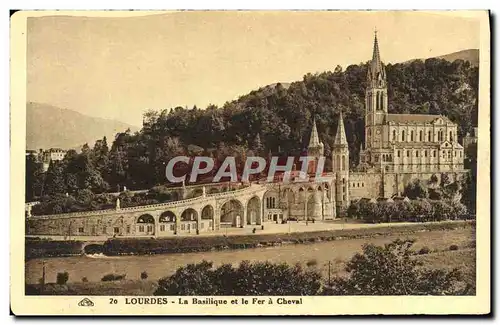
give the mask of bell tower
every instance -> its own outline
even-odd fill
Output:
[[[385,121],[388,110],[387,82],[385,68],[381,60],[377,36],[377,32],[375,31],[372,59],[368,67],[367,76],[367,87],[365,93],[365,138],[366,148],[379,147],[380,143],[377,143],[375,135],[380,134],[382,125]]]

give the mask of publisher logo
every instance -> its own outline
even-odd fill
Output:
[[[89,307],[94,306],[94,304],[89,298],[85,298],[81,300],[78,304],[78,306]]]

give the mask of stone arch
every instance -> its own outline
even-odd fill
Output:
[[[171,211],[165,211],[160,215],[159,220],[159,231],[160,233],[170,231],[175,233],[176,231],[176,224],[177,216]]]
[[[307,196],[307,207],[306,219],[309,220],[315,219],[315,215],[317,214],[317,202],[316,193],[312,193]]]
[[[215,215],[213,206],[209,204],[204,207],[203,208],[201,211],[201,218],[202,222],[205,220],[210,220],[208,225],[208,229],[213,230],[215,229]]]
[[[180,227],[180,231],[182,232],[186,232],[190,233],[194,231],[198,230],[198,213],[195,209],[191,208],[187,208],[181,213],[180,220],[181,222]]]
[[[153,216],[149,214],[144,214],[140,216],[139,216],[136,221],[136,234],[141,235],[154,235],[155,233],[155,220]]]
[[[261,206],[261,201],[258,196],[254,196],[248,201],[247,206],[247,224],[251,225],[254,224],[260,225],[262,223],[261,212],[262,211]]]
[[[175,223],[177,218],[175,214],[171,211],[166,211],[162,213],[159,218],[159,223]]]
[[[239,200],[235,199],[230,199],[224,203],[221,207],[220,212],[220,223],[222,227],[239,227],[243,225],[244,215],[244,206]]]
[[[182,213],[180,219],[182,221],[197,221],[198,213],[195,209],[191,208],[186,208]]]

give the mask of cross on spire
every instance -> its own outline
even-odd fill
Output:
[[[371,82],[373,81],[378,82],[379,78],[380,78],[385,81],[385,70],[382,64],[379,47],[377,35],[377,30],[375,27],[374,36],[373,50],[372,59],[369,66],[368,75],[368,81]]]

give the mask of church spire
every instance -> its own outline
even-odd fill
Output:
[[[343,119],[342,111],[341,109],[339,116],[339,120],[336,134],[334,144],[336,146],[347,146],[348,144],[345,132],[345,129]]]
[[[372,59],[370,63],[368,74],[368,82],[377,82],[377,84],[381,85],[380,82],[385,83],[385,70],[382,63],[379,48],[377,35],[377,31],[375,31],[374,40]]]
[[[316,124],[315,116],[313,119],[313,125],[310,138],[309,144],[309,148],[321,146],[321,142],[320,142]]]

